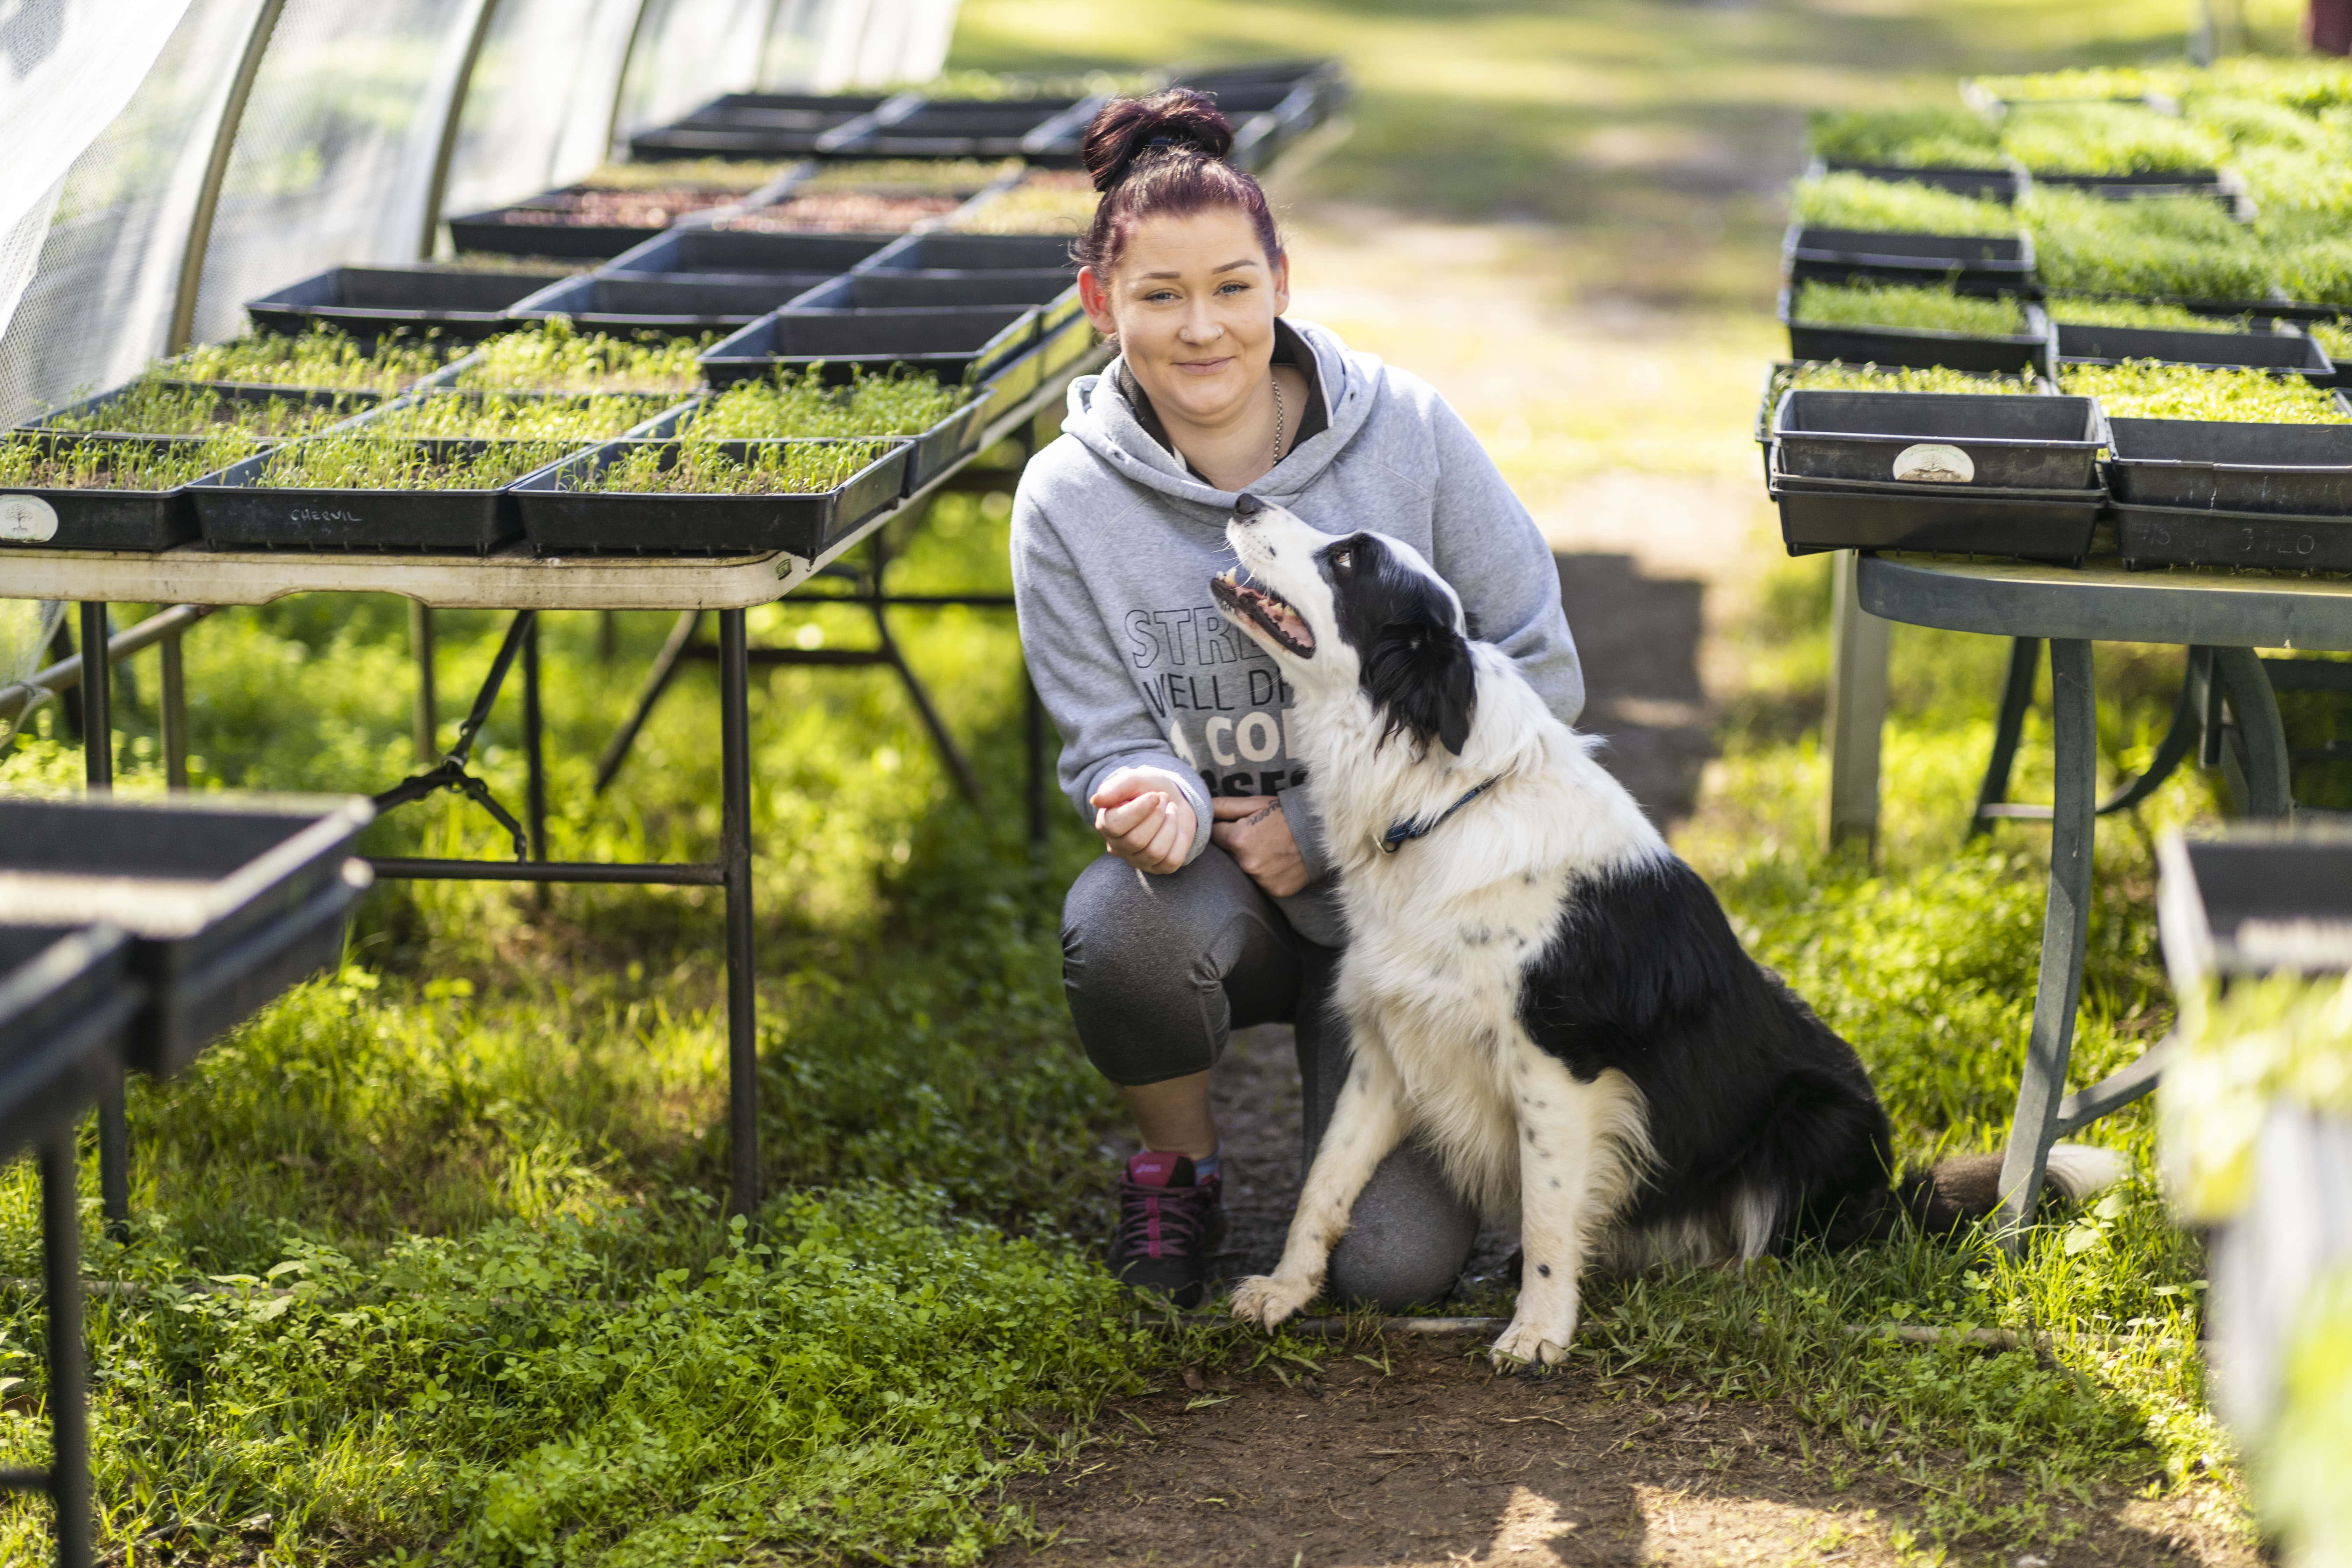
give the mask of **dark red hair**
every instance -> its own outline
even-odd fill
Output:
[[[1115,100],[1106,104],[1091,123],[1083,144],[1082,161],[1101,197],[1089,229],[1072,247],[1076,263],[1107,277],[1140,220],[1163,214],[1183,216],[1219,206],[1237,208],[1248,216],[1270,264],[1283,253],[1276,224],[1264,191],[1253,176],[1223,160],[1234,142],[1234,128],[1205,92],[1173,87],[1145,98]]]

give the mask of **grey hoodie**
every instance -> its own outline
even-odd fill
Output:
[[[1215,610],[1207,581],[1234,563],[1223,531],[1237,495],[1213,489],[1148,431],[1118,387],[1118,363],[1072,383],[1063,434],[1031,460],[1019,482],[1012,521],[1012,562],[1024,649],[1033,680],[1062,738],[1059,782],[1083,816],[1101,779],[1124,766],[1160,769],[1191,803],[1198,825],[1186,863],[1209,846],[1210,795],[1284,795],[1285,812],[1313,879],[1305,892],[1279,903],[1301,935],[1330,946],[1345,941],[1327,850],[1304,769],[1286,749],[1290,692],[1269,656]],[[1311,353],[1328,421],[1250,489],[1327,531],[1376,531],[1416,546],[1461,595],[1473,637],[1506,650],[1563,722],[1581,712],[1583,683],[1549,552],[1535,525],[1465,425],[1425,381],[1347,347],[1326,329],[1290,321],[1299,344]]]

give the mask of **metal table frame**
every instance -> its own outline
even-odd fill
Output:
[[[798,649],[751,649],[746,632],[745,610],[779,600],[834,570],[841,557],[898,519],[916,516],[945,490],[1011,487],[1012,474],[972,469],[975,457],[1007,439],[1020,439],[1026,462],[1037,421],[1058,411],[1070,381],[1108,361],[1102,346],[1047,377],[1037,392],[989,425],[971,455],[813,560],[779,552],[744,557],[534,557],[520,544],[481,557],[288,552],[212,552],[196,543],[161,552],[7,550],[0,597],[80,601],[81,647],[107,647],[106,604],[261,605],[301,592],[390,592],[428,606],[517,610],[518,616],[457,745],[434,771],[441,786],[463,788],[465,756],[513,659],[523,662],[530,857],[510,861],[382,858],[373,862],[381,878],[720,887],[724,891],[729,1038],[730,1208],[747,1214],[760,1202],[748,694],[752,662],[892,663],[917,694],[918,707],[968,794],[972,776],[883,628],[883,650],[810,660]],[[721,829],[719,858],[709,862],[565,862],[546,860],[534,612],[541,610],[678,610],[682,617],[665,658],[673,667],[704,611],[717,611],[721,742]],[[80,681],[87,783],[92,790],[111,788],[110,672],[107,658],[85,658]],[[101,1183],[106,1214],[118,1226],[128,1224],[128,1147],[120,1080],[100,1106]],[[877,575],[857,595],[809,595],[871,605],[877,626],[891,605],[1010,605],[1007,595],[887,595]],[[1044,752],[1042,717],[1032,693],[1026,729],[1033,775]],[[1044,805],[1034,780],[1028,811],[1033,837],[1044,828]],[[659,689],[644,698],[630,735]]]
[[[2092,643],[2112,641],[2184,645],[2193,649],[2190,700],[2204,709],[2224,689],[2237,716],[2252,815],[2281,817],[2288,813],[2288,753],[2271,683],[2254,647],[2352,651],[2352,582],[2240,576],[2219,572],[2137,573],[2098,562],[2081,569],[1900,555],[1861,556],[1852,569],[1854,607],[1880,619],[2016,638],[1994,761],[1979,806],[2000,805],[2035,667],[2030,639],[2048,639],[2052,664],[2055,779],[2049,889],[2028,1052],[2000,1178],[2002,1227],[2013,1245],[2038,1205],[2049,1148],[2055,1140],[2133,1101],[2157,1086],[2168,1047],[2161,1043],[2132,1065],[2071,1096],[2064,1092],[2082,982],[2095,833],[2097,744]],[[2159,749],[2161,772],[2179,763],[2191,730],[2177,710],[2174,732]],[[2159,766],[2110,800],[2111,808],[2140,799],[2160,781]]]

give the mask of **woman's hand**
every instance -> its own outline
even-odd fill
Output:
[[[1165,874],[1182,868],[1198,826],[1191,804],[1166,775],[1157,769],[1122,768],[1106,777],[1088,801],[1097,810],[1094,826],[1103,837],[1107,850],[1148,873]]]
[[[1286,898],[1302,891],[1308,884],[1308,871],[1277,796],[1259,796],[1215,798],[1212,804],[1216,821],[1212,832],[1213,841],[1229,854],[1242,869],[1271,897]]]

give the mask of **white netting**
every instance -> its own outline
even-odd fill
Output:
[[[750,89],[760,70],[765,39],[777,0],[648,0],[622,99],[622,110],[616,129],[618,138],[672,121],[723,92]]]
[[[443,206],[445,216],[498,206],[576,180],[605,159],[621,66],[638,9],[638,0],[501,0],[475,71]]]
[[[62,603],[0,599],[0,689],[24,682],[47,663],[47,655],[66,608]],[[47,694],[40,691],[18,709],[13,702],[0,708],[0,746],[5,746]]]

